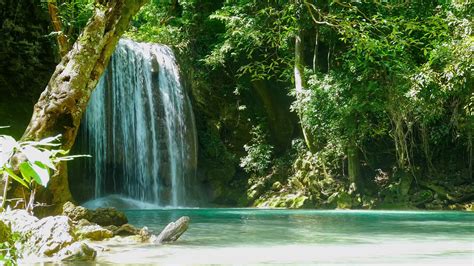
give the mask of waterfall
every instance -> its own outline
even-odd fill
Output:
[[[181,82],[178,65],[171,49],[163,45],[136,42],[129,40],[121,39],[105,72],[92,95],[81,126],[78,141],[82,152],[91,155],[93,159],[85,168],[86,174],[95,177],[95,199],[111,194],[118,194],[137,200],[162,206],[186,206],[191,204],[193,192],[197,155],[197,147],[195,123],[189,98]]]

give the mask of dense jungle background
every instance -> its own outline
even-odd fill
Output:
[[[198,180],[205,193],[201,202],[218,206],[258,206],[295,208],[472,209],[474,197],[473,165],[474,101],[473,71],[474,65],[474,38],[472,34],[474,5],[471,1],[321,1],[299,0],[274,1],[238,0],[151,0],[134,18],[125,37],[140,41],[167,44],[173,48],[178,57],[187,88],[190,92],[198,133]],[[0,133],[21,137],[30,119],[33,106],[42,92],[61,57],[62,49],[72,44],[92,14],[93,0],[20,1],[0,0],[0,125],[11,125]],[[84,186],[82,180],[70,180],[70,189],[75,199],[81,203],[92,196],[94,190]]]

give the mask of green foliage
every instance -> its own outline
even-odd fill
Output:
[[[250,173],[252,172],[260,174],[264,174],[267,169],[271,166],[272,161],[273,147],[266,142],[267,135],[261,125],[253,127],[251,133],[252,137],[251,141],[244,146],[244,148],[247,153],[247,155],[241,158],[240,165],[244,170]]]
[[[205,58],[205,62],[212,67],[216,67],[226,65],[230,63],[236,63],[241,66],[236,70],[237,77],[248,76],[253,80],[272,79],[285,80],[291,77],[292,54],[291,45],[297,22],[295,16],[295,6],[287,1],[227,1],[222,8],[209,17],[224,23],[226,31],[220,35],[221,41],[214,47],[209,55]]]
[[[8,175],[25,187],[31,189],[34,183],[38,184],[42,186],[47,186],[50,178],[50,169],[56,170],[54,165],[58,160],[57,155],[66,153],[62,150],[52,150],[46,149],[52,147],[59,146],[59,143],[55,143],[59,137],[48,138],[38,142],[27,141],[21,142],[17,142],[14,138],[4,135],[0,135],[0,173],[4,173]],[[19,177],[15,172],[13,164],[14,157],[16,153],[22,154],[26,157],[25,161],[21,162],[18,167],[21,173]]]
[[[140,11],[135,17],[132,23],[132,29],[125,35],[131,38],[141,41],[159,43],[170,45],[175,48],[178,53],[188,56],[195,56],[195,53],[200,53],[202,48],[207,46],[213,41],[209,34],[215,31],[217,27],[207,18],[207,13],[216,8],[220,5],[220,1],[203,1],[199,0],[167,1],[152,0],[148,4],[144,5]]]
[[[77,38],[87,23],[93,12],[94,0],[58,0],[57,4],[59,11],[59,15],[62,22],[63,32],[68,39],[71,44],[74,43]]]
[[[0,175],[4,176],[8,176],[23,186],[30,190],[34,190],[36,184],[46,187],[50,180],[50,170],[56,170],[55,165],[61,161],[71,160],[77,156],[65,156],[68,152],[61,149],[57,149],[60,145],[59,140],[60,136],[46,138],[39,141],[17,141],[9,135],[0,135]],[[7,199],[4,194],[2,207]],[[4,186],[9,186],[7,181]],[[19,170],[20,174],[15,173]]]
[[[50,23],[46,12],[43,12],[37,0],[24,0],[20,1],[6,0],[1,0],[0,5],[0,92],[2,96],[0,100],[0,105],[5,105],[14,101],[20,101],[19,106],[16,106],[15,112],[4,112],[0,107],[0,114],[3,123],[10,120],[14,121],[24,112],[30,112],[32,107],[24,108],[25,103],[29,103],[35,100],[46,84],[55,66],[53,49],[51,49],[53,44],[53,38],[47,38],[48,30]]]
[[[51,37],[55,36],[59,34],[63,34],[71,45],[74,43],[89,20],[93,13],[94,4],[94,0],[46,0],[41,2],[41,6],[45,13],[48,13],[48,3],[53,3],[57,8],[61,26],[62,26],[61,32],[52,32],[48,35]]]
[[[383,201],[406,201],[412,178],[450,174],[465,176],[472,175],[472,135],[474,131],[473,54],[472,22],[473,4],[468,1],[406,1],[402,2],[334,1],[258,1],[248,0],[208,1],[195,0],[177,1],[154,1],[146,6],[135,19],[129,36],[141,40],[171,44],[188,61],[186,72],[190,73],[196,105],[195,111],[219,127],[209,142],[209,136],[200,132],[201,156],[208,158],[245,154],[239,164],[248,175],[247,197],[256,205],[287,207],[319,206],[324,207],[373,207]],[[295,38],[297,32],[302,38],[305,89],[296,97],[294,90],[291,110],[297,112],[300,124],[314,136],[316,151],[308,152],[298,140],[290,150],[279,151],[262,125],[252,119],[259,104],[251,82],[263,79],[273,89],[294,88]],[[348,178],[348,147],[359,151],[361,174],[368,188],[363,195],[353,189]],[[397,178],[394,168],[410,174]],[[385,178],[377,181],[377,170],[387,174]],[[271,118],[265,117],[271,129]],[[245,129],[250,136],[243,137]]]
[[[0,264],[2,265],[11,266],[18,265],[17,261],[18,259],[17,249],[14,243],[19,240],[20,236],[17,232],[10,235],[9,240],[2,243],[0,243]]]

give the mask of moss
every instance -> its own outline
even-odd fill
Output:
[[[0,243],[9,242],[11,241],[11,230],[9,226],[4,223],[4,222],[0,220]]]

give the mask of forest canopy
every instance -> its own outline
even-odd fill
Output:
[[[301,207],[371,207],[398,204],[432,208],[467,202],[474,192],[472,187],[473,167],[474,97],[472,77],[474,64],[472,26],[473,4],[469,1],[323,1],[300,0],[274,1],[237,0],[217,1],[195,0],[152,0],[147,3],[133,19],[125,36],[136,40],[170,45],[178,55],[191,94],[197,122],[199,143],[199,180],[213,189],[210,201],[220,204]],[[56,0],[34,5],[50,15],[50,42],[55,41],[59,54],[64,44],[70,48],[92,14],[93,0]],[[16,41],[5,28],[10,24],[4,22],[5,50],[12,49]],[[32,60],[41,56],[39,45],[46,45],[27,41]],[[24,75],[31,73],[32,69],[24,69]]]
[[[412,201],[419,206],[431,201],[434,194],[442,194],[443,186],[456,195],[445,203],[454,203],[466,194],[472,194],[472,188],[461,187],[453,188],[452,184],[472,184],[473,172],[472,134],[474,130],[473,51],[472,22],[473,4],[468,1],[324,1],[295,0],[291,1],[192,1],[150,2],[136,18],[131,36],[142,40],[172,44],[193,69],[193,90],[198,110],[203,110],[204,120],[213,122],[217,130],[201,129],[210,138],[217,138],[225,147],[216,154],[205,154],[216,160],[238,163],[249,176],[247,198],[252,204],[283,206],[367,206],[383,202],[388,204]],[[207,153],[213,140],[200,137],[202,149]],[[283,121],[297,120],[299,134],[287,129],[293,125]],[[268,95],[290,95],[290,103],[280,100]],[[208,113],[208,104],[219,105],[217,113]],[[289,109],[297,115],[279,113],[276,109]],[[222,106],[213,99],[226,99],[225,104],[233,107]],[[227,152],[242,158],[238,159],[220,155]],[[300,77],[302,82],[300,92],[294,84]],[[237,132],[242,132],[247,128],[246,141]],[[295,69],[300,69],[301,77],[295,76]],[[258,95],[259,101],[255,102],[251,95]]]

